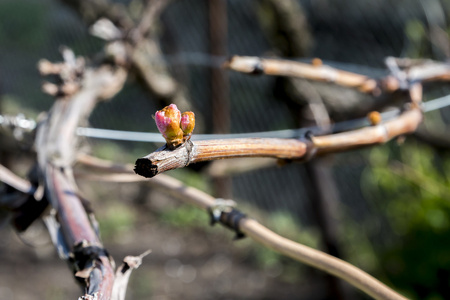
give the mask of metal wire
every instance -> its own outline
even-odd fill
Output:
[[[77,135],[92,138],[141,142],[164,143],[165,141],[160,133],[156,133],[129,131],[102,129],[98,128],[80,127],[77,130]],[[292,129],[272,131],[231,134],[199,134],[193,135],[192,140],[198,140],[228,139],[235,138],[297,138],[302,136],[309,132],[316,134],[324,134],[324,130],[315,126],[296,129]],[[28,131],[35,129],[36,125],[35,120],[27,119],[21,114],[12,117],[8,116],[0,115],[0,126],[15,128],[19,128]],[[332,125],[326,132],[333,133],[341,132],[370,125],[366,118],[361,118],[353,120],[340,122]],[[441,109],[450,105],[450,95],[441,97],[423,103],[423,111],[428,112]],[[394,109],[383,113],[381,113],[383,120],[389,120],[400,114],[400,109]]]
[[[152,133],[129,131],[113,130],[92,128],[80,127],[77,131],[78,135],[92,138],[144,142],[163,143],[165,142],[160,133]],[[233,134],[197,134],[193,135],[192,140],[199,140],[228,139],[235,138],[297,138],[302,136],[309,131],[316,135],[325,132],[318,127],[305,127],[305,128],[271,131]],[[333,133],[341,132],[370,125],[366,118],[361,118],[353,120],[340,122],[332,125],[329,131]],[[423,105],[423,111],[428,112],[440,109],[444,107],[450,106],[450,95],[425,102]],[[400,109],[394,109],[383,113],[381,113],[383,120],[389,120],[400,114]]]
[[[436,110],[438,110],[445,107],[450,106],[450,95],[446,95],[448,96],[445,96],[438,98],[425,102],[423,106],[423,110],[424,112],[428,112]]]
[[[177,66],[181,65],[188,66],[218,68],[222,68],[223,63],[231,57],[223,56],[217,56],[202,52],[182,52],[175,54],[167,54],[160,56],[147,57],[152,64],[168,66]],[[347,62],[343,62],[331,60],[323,60],[323,63],[331,67],[353,72],[373,77],[384,76],[388,73],[387,69]],[[289,61],[294,61],[306,63],[310,63],[315,57],[289,57]]]

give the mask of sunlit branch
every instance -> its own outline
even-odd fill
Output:
[[[2,182],[25,194],[29,194],[33,193],[35,189],[34,188],[30,182],[18,176],[2,165],[0,165],[0,182]]]
[[[147,156],[137,160],[135,169],[136,173],[145,177],[151,177],[168,170],[184,167],[191,163],[227,158],[244,157],[270,157],[282,159],[298,159],[304,156],[307,152],[307,143],[299,140],[293,139],[259,138],[249,138],[245,139],[235,139],[188,142],[174,150],[169,150],[165,145]]]
[[[300,62],[277,59],[269,59],[256,57],[234,56],[224,63],[223,67],[236,71],[249,74],[264,74],[268,75],[297,77],[315,81],[321,81],[334,83],[341,86],[358,89],[360,92],[378,94],[382,91],[387,92],[391,92],[401,89],[408,89],[410,82],[446,81],[450,80],[450,65],[429,60],[419,61],[412,60],[404,61],[390,57],[386,59],[388,67],[393,64],[400,65],[401,68],[397,68],[398,72],[391,70],[391,74],[380,79],[373,78],[363,75],[334,68],[330,66],[323,64],[320,59],[316,59],[310,64]]]
[[[256,57],[234,56],[224,63],[224,67],[239,72],[251,74],[261,74],[283,76],[297,77],[317,81],[331,82],[345,87],[356,88],[363,92],[371,93],[378,87],[376,80],[364,75],[341,70],[322,64],[321,60],[315,60],[313,64],[309,64],[300,62],[276,59],[268,59]]]
[[[315,154],[321,154],[344,151],[387,142],[395,137],[414,132],[422,120],[422,111],[418,108],[412,108],[396,118],[377,125],[341,133],[321,136],[306,136],[301,139],[260,139],[256,138],[200,141],[189,142],[174,150],[169,150],[164,146],[142,158],[137,159],[134,172],[145,177],[151,177],[169,170],[184,167],[191,163],[228,158],[241,157],[267,157],[291,160],[303,160],[312,158]]]
[[[402,296],[365,272],[358,268],[342,260],[322,252],[285,238],[277,234],[250,218],[244,217],[239,222],[239,230],[247,236],[257,242],[262,244],[271,249],[293,259],[314,267],[341,278],[360,290],[377,299],[407,299]],[[174,178],[164,175],[158,176],[149,180],[132,174],[132,165],[123,165],[120,173],[112,173],[119,168],[113,166],[108,173],[107,164],[114,165],[88,156],[82,156],[79,162],[91,168],[96,168],[96,164],[103,173],[99,174],[90,171],[81,173],[77,176],[80,180],[84,179],[91,180],[119,182],[145,182],[150,185],[181,200],[204,210],[209,211],[216,203],[216,199],[209,195],[192,187],[187,186]],[[222,212],[221,219],[226,218],[227,212]]]

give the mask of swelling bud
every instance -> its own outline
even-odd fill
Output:
[[[181,113],[175,104],[171,104],[156,112],[155,117],[156,124],[158,129],[165,139],[167,144],[169,148],[173,149],[183,143],[183,132],[180,127],[181,117]]]
[[[194,129],[195,125],[195,115],[193,112],[187,111],[189,112],[184,112],[181,116],[181,123],[180,121],[181,128],[183,132],[184,140],[185,141],[190,137]]]

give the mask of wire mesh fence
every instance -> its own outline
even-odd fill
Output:
[[[277,25],[281,20],[270,20],[272,1],[226,0],[227,18],[226,54],[220,56],[210,53],[210,32],[207,1],[186,0],[172,2],[163,13],[158,31],[163,55],[154,57],[152,64],[168,66],[201,121],[194,133],[214,133],[214,122],[222,112],[212,113],[212,100],[217,97],[211,85],[211,72],[220,68],[228,55],[265,56],[280,56],[308,62],[314,57],[320,57],[327,65],[377,78],[388,73],[383,61],[388,56],[447,60],[448,39],[441,41],[450,23],[447,19],[449,5],[447,1],[391,1],[385,0],[369,1],[293,1],[302,9],[312,41],[304,56],[283,52],[282,45],[288,44],[280,31],[276,40],[268,33],[264,24]],[[59,45],[65,45],[73,49],[77,55],[93,56],[102,46],[102,42],[91,36],[79,17],[56,1],[46,0],[39,3],[23,0],[19,1],[6,1],[0,4],[0,86],[2,110],[5,112],[24,109],[43,111],[50,107],[52,100],[40,92],[40,78],[35,66],[39,59],[59,60]],[[286,85],[280,78],[265,76],[251,76],[227,71],[226,97],[230,107],[230,134],[300,128],[298,107],[285,99]],[[312,200],[306,189],[308,174],[303,165],[294,163],[280,167],[275,165],[233,176],[231,180],[231,193],[236,200],[251,203],[271,213],[279,211],[290,212],[303,226],[319,226],[311,206]],[[367,233],[373,242],[387,243],[396,236],[391,227],[380,220],[382,204],[377,203],[378,198],[371,198],[365,177],[372,153],[368,149],[337,155],[324,163],[330,167],[337,186],[341,219],[349,218],[353,224],[364,223],[367,227]],[[101,103],[91,115],[89,127],[109,129],[158,132],[151,114],[161,108],[157,99],[141,88],[132,77],[125,87],[112,101]],[[117,143],[122,151],[132,151],[138,155],[143,155],[156,148],[158,144],[126,141]],[[448,93],[449,87],[440,85],[426,90],[425,98],[434,98]],[[445,108],[436,114],[445,123],[450,123],[450,108]],[[95,148],[104,141],[91,139],[89,143]],[[391,145],[391,151],[398,151]]]

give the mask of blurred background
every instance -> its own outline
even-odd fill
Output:
[[[129,131],[158,132],[151,115],[173,101],[183,110],[193,110],[198,124],[193,134],[246,133],[299,128],[317,123],[310,110],[311,97],[323,105],[330,120],[336,122],[364,117],[377,102],[389,107],[395,103],[330,84],[268,76],[250,76],[220,69],[221,64],[231,55],[277,57],[309,62],[315,57],[334,67],[379,78],[388,73],[383,60],[389,56],[430,59],[445,61],[449,58],[450,0],[367,1],[293,0],[213,0],[173,0],[164,9],[150,35],[157,46],[147,57],[149,68],[174,82],[174,89],[164,93],[143,83],[142,74],[132,72],[123,90],[110,101],[100,103],[91,116],[88,127]],[[275,160],[255,159],[196,164],[167,174],[217,197],[235,199],[239,209],[281,235],[337,256],[361,268],[412,299],[450,299],[450,253],[449,138],[450,108],[426,113],[424,123],[415,135],[380,146],[327,156],[305,164],[296,163],[278,164]],[[99,184],[79,180],[80,193],[93,203],[106,247],[118,263],[125,255],[137,255],[149,248],[153,251],[131,277],[127,299],[315,299],[367,299],[360,292],[333,278],[255,244],[248,239],[233,241],[233,234],[218,226],[210,227],[205,213],[139,184]],[[39,60],[61,61],[60,46],[64,45],[93,63],[105,45],[104,41],[89,34],[90,14],[77,4],[85,1],[29,0],[1,0],[0,5],[0,115],[23,115],[35,120],[52,106],[53,98],[41,92],[42,79],[36,67]],[[25,232],[18,234],[8,226],[8,214],[0,208],[2,224],[0,231],[0,299],[74,299],[81,294],[65,262],[59,260],[42,223],[38,222]],[[162,143],[85,138],[82,146],[95,156],[123,163],[131,163],[158,148]],[[8,128],[2,128],[0,136],[0,162],[24,178],[34,162],[29,140],[14,141]],[[127,12],[131,20],[138,20],[146,2],[137,0],[111,2],[110,8]],[[425,87],[425,101],[449,94],[449,84],[430,84]]]

